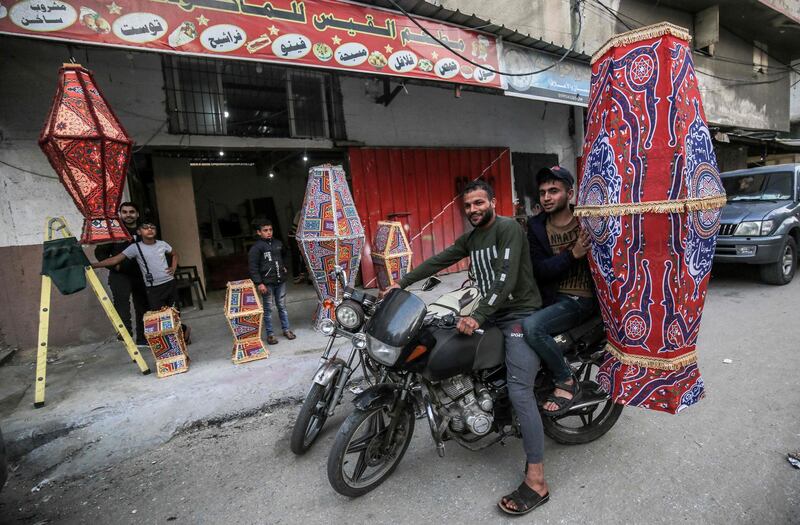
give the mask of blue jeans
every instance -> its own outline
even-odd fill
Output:
[[[554,303],[532,314],[523,321],[523,327],[526,342],[538,355],[553,374],[555,382],[561,382],[567,380],[572,375],[572,371],[566,362],[558,345],[552,336],[561,334],[587,320],[595,310],[596,302],[595,297],[581,297],[559,294]]]
[[[268,290],[267,294],[262,295],[264,311],[264,320],[267,336],[273,335],[272,318],[272,301],[273,299],[278,310],[281,326],[284,332],[290,329],[288,315],[285,302],[286,294],[286,283],[280,283],[278,284],[265,284]]]

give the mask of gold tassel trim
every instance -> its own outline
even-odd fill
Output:
[[[668,34],[672,35],[688,42],[691,41],[691,36],[688,30],[684,28],[668,22],[662,22],[654,25],[647,26],[618,34],[609,39],[592,57],[590,63],[593,64],[597,61],[611,49],[615,47],[628,45],[640,41],[659,37]]]
[[[622,363],[628,365],[632,365],[661,370],[673,371],[678,370],[696,362],[698,357],[695,350],[681,357],[668,359],[667,358],[645,357],[636,355],[626,354],[621,351],[609,342],[606,347],[606,350]]]
[[[718,196],[690,199],[654,201],[635,203],[594,205],[586,206],[575,206],[574,215],[581,217],[593,217],[616,216],[647,213],[671,213],[703,210],[723,207],[726,203],[726,194]]]

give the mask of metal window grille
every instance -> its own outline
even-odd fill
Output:
[[[345,139],[340,88],[337,77],[330,73],[251,62],[218,60],[207,58],[175,56],[168,55],[162,58],[167,98],[170,133],[185,134],[289,138],[320,138]]]

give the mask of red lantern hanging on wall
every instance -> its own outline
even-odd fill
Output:
[[[127,229],[121,224],[118,215],[118,208],[121,201],[127,169],[131,154],[132,141],[100,92],[90,71],[77,64],[65,64],[59,71],[59,83],[48,117],[39,139],[40,146],[79,210],[85,218],[81,239],[82,244],[93,244],[130,239]]]

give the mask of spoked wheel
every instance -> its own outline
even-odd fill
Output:
[[[563,444],[583,444],[596,440],[610,430],[616,422],[624,407],[608,398],[604,401],[560,416],[552,417],[543,416],[542,420],[545,434],[557,442]],[[576,375],[581,382],[583,395],[577,404],[592,398],[599,398],[607,395],[594,380],[598,365],[593,362],[583,363]]]
[[[338,493],[351,497],[358,497],[374,489],[389,477],[401,460],[411,440],[413,434],[415,418],[412,406],[408,406],[396,416],[396,424],[392,425],[391,415],[387,407],[380,407],[365,411],[357,410],[350,415],[339,430],[329,456],[327,470],[329,482]],[[388,435],[392,426],[394,430]]]
[[[303,454],[310,448],[318,436],[327,419],[328,406],[334,393],[336,380],[333,380],[326,386],[315,383],[307,395],[296,420],[290,440],[290,447],[293,453],[298,455]]]

